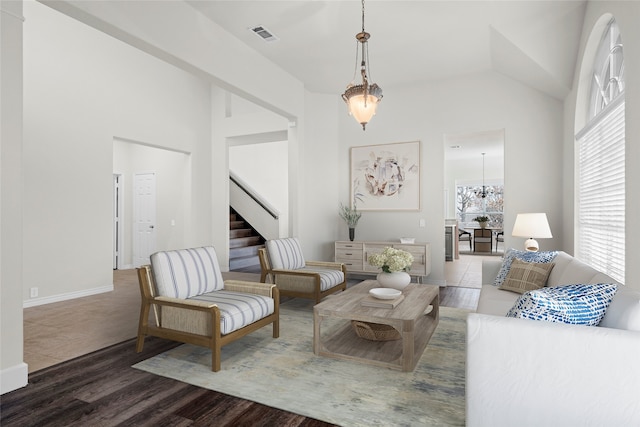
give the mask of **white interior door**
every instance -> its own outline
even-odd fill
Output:
[[[156,251],[156,179],[155,172],[134,173],[134,198],[133,205],[134,209],[133,252],[133,259],[134,267],[138,267],[150,262],[150,255]]]

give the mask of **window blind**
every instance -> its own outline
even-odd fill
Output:
[[[609,105],[582,130],[576,136],[579,154],[578,163],[577,239],[576,257],[624,284],[625,276],[625,107],[624,96],[620,96]]]

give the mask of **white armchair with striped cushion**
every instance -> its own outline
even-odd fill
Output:
[[[151,256],[151,264],[137,269],[142,299],[137,342],[137,352],[142,351],[145,336],[154,336],[207,347],[212,350],[212,371],[220,371],[221,347],[264,326],[273,324],[273,338],[279,337],[279,293],[276,285],[233,280],[223,281],[214,247],[197,248],[158,252]],[[155,317],[155,325],[148,323],[152,306]]]
[[[267,280],[276,284],[282,296],[309,298],[319,302],[327,295],[346,289],[346,281],[347,273],[345,264],[331,262],[305,261],[298,238],[289,238],[269,240],[265,243],[265,248],[259,250],[259,255],[261,266],[261,281],[266,284]]]

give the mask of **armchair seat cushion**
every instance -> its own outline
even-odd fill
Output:
[[[240,329],[274,313],[274,299],[266,296],[221,290],[198,295],[187,299],[191,301],[200,301],[218,306],[221,316],[220,333],[224,335]],[[198,334],[211,334],[210,316],[203,312],[188,312],[182,309],[170,307],[162,307],[162,327]]]
[[[299,272],[316,273],[320,275],[320,290],[325,291],[341,284],[345,281],[344,273],[340,270],[325,268],[315,266],[296,269],[295,271]],[[311,291],[315,285],[315,279],[311,276],[284,274],[276,274],[276,278],[275,281],[278,286],[287,286],[285,288],[300,291]]]

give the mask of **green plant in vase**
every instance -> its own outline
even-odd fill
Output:
[[[485,228],[490,220],[489,217],[485,216],[478,216],[473,219],[473,220],[478,222],[480,227],[483,228]]]
[[[357,208],[354,204],[353,208],[349,206],[346,206],[341,203],[339,213],[340,217],[347,223],[349,230],[349,237],[350,241],[353,241],[355,237],[355,229],[360,218],[362,214],[357,211]]]

